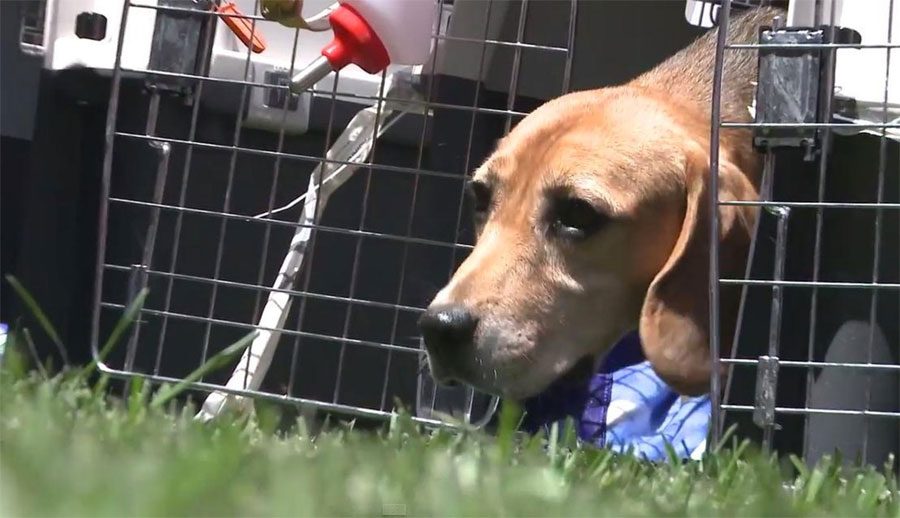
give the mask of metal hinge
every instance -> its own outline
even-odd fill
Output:
[[[814,159],[821,143],[822,129],[816,124],[831,122],[833,111],[833,101],[835,50],[824,46],[833,43],[859,43],[860,35],[854,30],[839,27],[823,26],[818,28],[785,27],[763,27],[760,31],[759,41],[760,45],[755,114],[754,146],[763,151],[793,148],[804,149],[806,161]]]
[[[45,53],[44,37],[45,33],[46,5],[46,0],[33,0],[35,1],[23,2],[21,5],[19,41],[20,50],[27,55],[39,57],[43,57]]]

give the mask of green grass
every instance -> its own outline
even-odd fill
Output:
[[[529,516],[604,515],[608,516],[771,515],[900,516],[896,481],[871,468],[842,470],[830,459],[810,471],[757,454],[745,445],[721,450],[698,463],[653,465],[601,450],[574,447],[564,430],[552,437],[522,438],[506,429],[496,439],[474,432],[424,431],[401,415],[379,432],[364,432],[342,425],[312,437],[300,426],[286,433],[271,432],[271,419],[236,420],[204,425],[192,420],[190,411],[150,406],[150,391],[138,384],[130,397],[117,400],[104,395],[103,387],[88,387],[80,376],[61,376],[49,381],[34,375],[22,378],[3,371],[0,381],[0,507],[3,516],[110,516],[237,515],[241,516],[432,515]]]
[[[438,431],[419,428],[404,414],[399,414],[380,431],[362,431],[341,423],[311,436],[300,422],[288,431],[276,431],[275,406],[260,407],[257,419],[229,417],[207,425],[192,420],[193,408],[175,406],[180,386],[154,387],[135,382],[126,398],[111,397],[104,377],[92,385],[93,366],[47,378],[44,370],[26,372],[21,361],[28,337],[19,329],[14,345],[8,345],[0,375],[0,516],[344,516],[348,515],[607,516],[673,516],[696,515],[741,516],[900,516],[900,497],[891,467],[841,468],[840,459],[826,459],[810,470],[797,460],[762,455],[749,445],[731,440],[699,462],[650,464],[628,456],[576,445],[571,429],[556,429],[547,437],[524,437],[514,431],[518,416],[512,407],[503,407],[499,432],[491,437],[476,431]]]

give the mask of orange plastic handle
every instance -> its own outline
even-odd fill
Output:
[[[266,43],[260,32],[261,29],[260,24],[256,23],[255,29],[253,22],[245,17],[240,11],[234,3],[230,2],[216,7],[216,13],[228,15],[221,17],[224,22],[241,42],[255,53],[262,53],[266,48]]]

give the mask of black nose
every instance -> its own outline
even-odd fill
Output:
[[[419,318],[419,328],[429,352],[442,356],[450,354],[455,350],[471,343],[478,323],[476,316],[463,305],[444,305],[430,308]]]

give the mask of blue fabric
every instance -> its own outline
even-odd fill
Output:
[[[599,447],[605,447],[621,452],[630,452],[651,461],[667,460],[666,444],[670,445],[678,458],[687,459],[702,452],[705,446],[711,408],[709,396],[682,398],[659,378],[643,355],[638,334],[634,332],[627,335],[615,345],[587,383],[562,380],[549,387],[544,393],[524,402],[526,413],[522,429],[533,433],[569,417],[575,420],[579,439]]]

